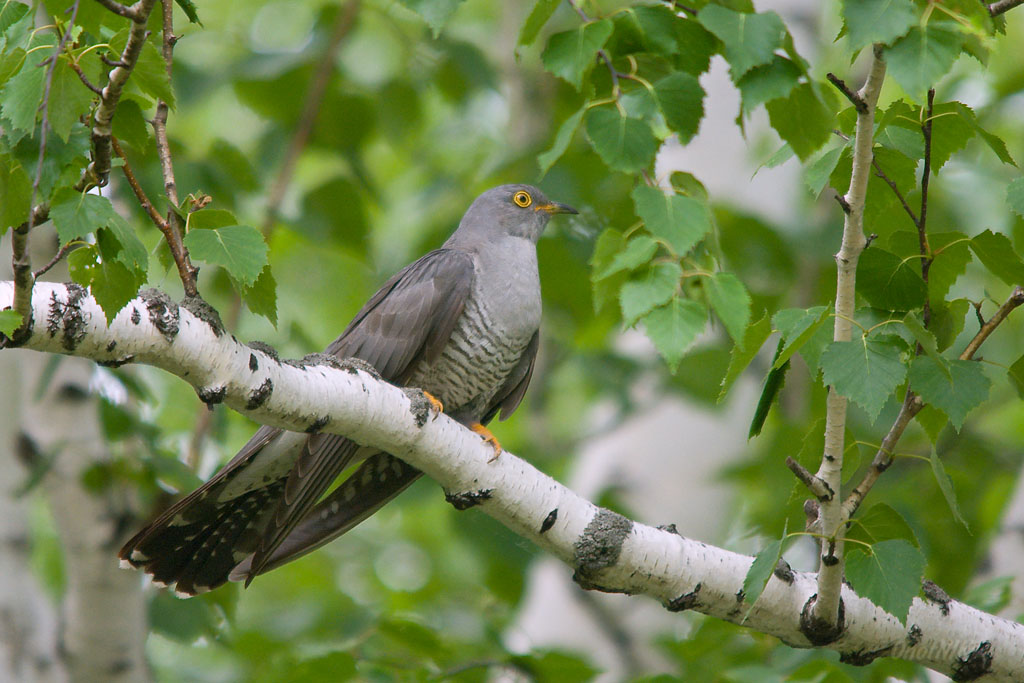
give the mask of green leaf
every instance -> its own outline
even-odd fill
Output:
[[[623,319],[626,326],[631,326],[640,318],[648,313],[653,309],[666,303],[674,297],[683,271],[677,263],[658,263],[649,268],[640,279],[630,280],[622,286],[619,296]]]
[[[892,539],[879,542],[866,551],[855,545],[846,556],[846,576],[856,593],[894,616],[904,625],[913,599],[920,591],[926,561],[921,551],[905,539]]]
[[[962,524],[967,531],[970,532],[969,526],[961,513],[951,481],[933,445],[930,456],[930,461],[933,473],[940,489],[955,519]]]
[[[146,42],[143,46],[129,82],[135,85],[143,93],[157,99],[164,100],[173,111],[175,105],[175,97],[165,61],[160,53],[152,42]]]
[[[948,361],[939,359],[949,367],[944,367],[931,356],[917,357],[911,365],[909,377],[911,387],[927,403],[933,405],[947,415],[957,430],[961,429],[967,414],[987,399],[991,382],[983,372],[980,363],[975,361],[957,360]]]
[[[711,229],[710,214],[705,204],[699,200],[675,194],[666,194],[661,189],[639,184],[632,193],[637,215],[643,220],[648,231],[657,238],[665,242],[678,257],[686,256],[693,248]]]
[[[1017,167],[1016,163],[1008,151],[1005,142],[999,137],[991,133],[982,127],[977,121],[976,117],[970,108],[958,102],[951,103],[957,108],[962,118],[975,128],[977,133],[1002,162]]]
[[[928,89],[934,87],[943,76],[949,71],[960,52],[964,34],[948,28],[948,24],[941,22],[931,22],[924,27],[915,26],[903,37],[886,50],[886,60],[889,72],[895,80],[912,97],[919,102],[924,101]]]
[[[741,281],[734,275],[730,273],[716,273],[705,279],[709,303],[722,322],[729,334],[737,345],[743,344],[745,332],[750,320],[751,298]]]
[[[606,228],[597,239],[589,264],[591,268],[590,278],[592,285],[594,312],[599,313],[608,302],[615,298],[622,284],[622,276],[608,279],[600,277],[624,248],[625,238],[622,233],[612,228]]]
[[[757,322],[750,325],[745,332],[742,344],[735,344],[731,350],[728,368],[721,382],[721,388],[718,398],[719,403],[725,398],[734,382],[749,365],[771,333],[772,329],[770,318],[766,314]]]
[[[87,245],[71,252],[68,256],[68,266],[70,275],[75,282],[90,289],[91,293],[103,311],[108,325],[122,308],[137,295],[141,282],[139,278],[121,262],[115,259],[102,258],[99,247],[95,245]]]
[[[775,51],[783,47],[786,29],[779,15],[774,12],[758,13],[742,13],[717,5],[708,5],[699,12],[697,19],[700,23],[723,42],[725,49],[725,56],[731,67],[732,79],[736,81],[754,67],[767,63],[773,59]]]
[[[540,683],[586,683],[593,680],[599,672],[583,659],[566,653],[553,651],[535,651],[528,655],[518,655],[511,657],[511,661],[518,670],[526,673],[527,677]]]
[[[116,214],[109,200],[105,197],[87,193],[80,193],[70,188],[63,188],[55,195],[49,216],[53,222],[62,245],[83,237],[107,225]]]
[[[760,434],[765,423],[771,407],[784,385],[786,375],[791,365],[789,361],[784,361],[777,367],[772,367],[766,376],[760,397],[748,431],[748,440]],[[773,362],[777,362],[783,347],[783,341],[780,337]]]
[[[545,175],[567,150],[584,116],[586,109],[581,108],[562,123],[557,132],[551,148],[537,156],[541,176]]]
[[[906,377],[907,368],[900,356],[901,347],[892,341],[880,337],[846,342],[834,342],[827,347],[821,357],[821,367],[823,371],[825,384],[834,387],[836,391],[862,407],[872,422],[876,420],[883,406]]]
[[[175,0],[176,3],[186,15],[190,22],[202,26],[202,23],[199,19],[196,6],[191,0]]]
[[[4,310],[0,312],[0,334],[10,337],[22,324],[22,316],[14,310]]]
[[[276,282],[269,266],[265,266],[259,276],[251,287],[242,286],[242,297],[251,312],[266,318],[276,327],[278,322],[277,311],[277,303]]]
[[[874,307],[886,310],[905,311],[922,307],[927,296],[927,289],[920,273],[920,258],[902,259],[897,255],[878,247],[872,246],[861,254],[857,269],[857,290]]]
[[[694,75],[700,75],[709,69],[710,59],[718,50],[718,42],[715,37],[704,28],[698,21],[688,18],[678,18],[673,23],[676,40],[679,47],[679,53],[676,59],[676,66],[681,70]]]
[[[804,182],[814,196],[820,195],[834,170],[845,147],[838,147],[824,153],[817,159],[805,167]]]
[[[151,133],[140,106],[134,100],[124,99],[119,102],[112,124],[113,133],[121,143],[129,146],[140,153],[145,151],[151,137]]]
[[[550,18],[559,5],[561,0],[537,0],[522,27],[517,40],[517,47],[522,46],[529,46],[535,41],[540,31]]]
[[[937,173],[952,156],[964,148],[977,132],[976,125],[963,117],[967,115],[973,118],[973,112],[967,107],[958,102],[947,102],[934,105],[932,117],[931,150],[931,171]]]
[[[703,102],[705,92],[696,78],[690,74],[679,71],[657,81],[653,85],[655,98],[668,127],[678,134],[679,142],[685,145],[697,132],[704,113]]]
[[[1018,216],[1024,217],[1024,176],[1011,181],[1007,187],[1006,195],[1009,208],[1015,212]]]
[[[835,118],[833,111],[821,100],[813,86],[808,83],[803,83],[794,88],[787,97],[774,99],[766,104],[771,125],[783,140],[789,144],[800,159],[805,161],[828,141],[832,134]]]
[[[904,318],[904,324],[921,346],[927,356],[933,360],[951,380],[950,371],[944,360],[939,354],[935,337],[932,333],[924,327],[923,323],[919,320],[914,312],[909,312]]]
[[[746,73],[736,84],[741,93],[742,107],[742,114],[749,114],[758,106],[774,99],[787,97],[798,83],[801,72],[798,66],[784,57],[775,55],[768,64],[757,66]]]
[[[782,344],[773,363],[773,369],[780,369],[796,352],[801,350],[812,340],[830,317],[831,309],[825,306],[816,306],[805,310],[796,308],[780,310],[774,315],[772,321],[775,328],[779,330]],[[812,369],[817,369],[817,363],[824,348],[831,340],[831,334],[819,348],[813,349],[809,355],[805,355],[805,359]]]
[[[910,28],[918,23],[918,12],[911,0],[845,0],[843,4],[843,18],[846,26],[850,49],[855,52],[869,44],[876,43],[887,44],[907,33]]]
[[[916,420],[924,430],[932,444],[936,444],[942,431],[949,423],[949,418],[944,413],[933,406],[926,405],[917,413]]]
[[[541,57],[545,68],[551,73],[562,78],[572,85],[578,92],[581,88],[584,76],[594,65],[596,53],[605,45],[613,30],[613,23],[608,18],[584,24],[576,29],[554,34],[550,37]]]
[[[654,309],[643,318],[643,323],[646,333],[667,363],[670,369],[674,373],[686,352],[705,327],[707,313],[704,307],[695,301],[674,297],[665,305]]]
[[[618,251],[607,265],[600,271],[595,273],[593,279],[595,283],[619,272],[634,270],[650,262],[658,247],[657,241],[644,235],[640,235],[628,241],[625,246]]]
[[[857,516],[852,520],[849,530],[846,535],[847,539],[858,540],[869,544],[873,544],[892,539],[902,539],[908,541],[916,547],[921,547],[912,529],[900,513],[886,503],[876,503],[864,513]]]
[[[932,315],[930,329],[935,336],[938,350],[942,352],[949,348],[963,330],[967,313],[972,305],[965,299],[961,298],[948,302],[932,300]]]
[[[51,128],[63,141],[67,142],[73,125],[78,122],[79,118],[89,112],[93,97],[93,93],[87,89],[65,59],[60,59],[54,70],[48,103],[48,121]]]
[[[402,4],[420,16],[427,24],[431,28],[434,38],[438,37],[447,21],[461,4],[463,0],[401,0]]]
[[[184,237],[184,244],[193,258],[224,267],[227,272],[244,286],[251,287],[267,263],[267,246],[261,233],[254,227],[242,225],[235,225],[213,229],[200,229],[192,230]]]
[[[22,166],[11,158],[4,156],[0,156],[0,235],[4,234],[8,227],[19,225],[27,220],[29,216],[31,189],[32,183]]]
[[[127,267],[145,274],[148,267],[148,252],[131,227],[119,214],[114,213],[110,218],[105,229],[109,230],[122,249],[118,259]]]
[[[1012,286],[1024,283],[1024,263],[1014,249],[1011,242],[1005,235],[986,230],[971,239],[970,246],[980,260],[991,273],[1007,284]]]
[[[590,110],[586,115],[586,132],[593,148],[601,158],[611,169],[627,173],[638,173],[651,165],[657,150],[657,140],[649,125],[641,120],[623,116],[613,107],[599,107]]]
[[[1010,380],[1020,397],[1024,399],[1024,354],[1010,366],[1008,375]]]
[[[9,80],[0,93],[0,111],[5,119],[10,122],[11,128],[29,133],[34,131],[38,112],[43,94],[46,68],[38,65],[45,57],[40,51],[26,57],[20,71]]]
[[[787,538],[788,526],[788,519],[781,538],[774,540],[757,553],[744,579],[742,592],[745,600],[751,607],[755,604],[765,588],[781,558],[783,542]]]

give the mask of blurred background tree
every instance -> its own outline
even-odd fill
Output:
[[[170,81],[162,76],[161,4],[148,19],[151,35],[117,110],[112,129],[122,149],[104,194],[137,231],[151,258],[146,283],[180,297],[183,291],[165,245],[117,166],[126,162],[161,214],[169,209],[151,119],[157,98],[170,103],[167,127],[181,209],[225,210],[266,237],[270,267],[248,286],[223,269],[203,267],[199,288],[240,340],[263,339],[291,358],[325,347],[388,274],[443,241],[476,193],[501,182],[537,182],[552,197],[581,208],[580,216],[554,227],[538,246],[546,312],[539,364],[524,407],[498,431],[504,446],[601,504],[648,523],[675,522],[682,533],[752,554],[788,528],[803,528],[803,493],[781,463],[798,448],[808,465],[821,451],[825,393],[817,361],[829,333],[798,356],[759,437],[744,439],[771,356],[766,347],[724,401],[719,396],[736,336],[765,313],[830,303],[843,213],[826,184],[846,192],[851,107],[823,79],[829,70],[860,84],[866,65],[863,36],[842,23],[850,2],[762,1],[755,8],[779,27],[767,61],[736,53],[701,8],[660,3],[491,3],[474,0],[182,2],[174,7],[174,60]],[[248,592],[233,585],[185,602],[121,573],[115,594],[147,604],[136,625],[152,679],[164,681],[485,680],[500,670],[529,679],[561,681],[669,676],[728,681],[922,679],[921,669],[886,659],[863,668],[841,664],[835,652],[795,651],[770,638],[698,615],[681,617],[621,596],[583,594],[533,547],[483,514],[453,512],[433,482],[422,481],[339,542],[257,580]],[[899,450],[926,460],[902,459],[873,493],[905,517],[928,559],[925,575],[957,598],[991,611],[1021,614],[1020,553],[992,554],[1020,494],[1024,412],[1005,370],[1021,355],[1022,321],[1011,319],[984,347],[994,381],[989,399],[959,431],[935,415],[910,429]],[[110,537],[94,545],[102,571],[117,572],[113,549],[130,529],[207,476],[248,438],[254,423],[226,409],[208,411],[185,383],[148,367],[90,370],[78,419],[95,420],[106,448],[64,478],[101,502]],[[911,18],[890,40],[946,14],[963,19],[964,48],[919,69],[924,89],[937,86],[936,103],[966,102],[977,126],[947,145],[929,192],[929,224],[936,233],[994,230],[1024,248],[1024,222],[1006,206],[1006,186],[1020,171],[1006,159],[1024,159],[1021,11],[985,24],[976,1],[907,3]],[[633,308],[619,288],[637,282],[643,297],[660,270],[643,268],[654,252],[602,278],[637,226],[634,189],[643,174],[713,209],[692,267],[736,274],[742,291],[705,333],[669,343],[623,327],[675,295]],[[23,103],[42,86],[19,72],[73,22],[68,52],[93,83],[103,83],[105,47],[124,46],[127,21],[92,0],[35,2],[28,11],[7,0],[0,11],[4,188],[11,208],[20,171],[34,180],[40,133]],[[32,569],[2,574],[0,599],[25,611],[44,634],[37,651],[56,653],[51,619],[78,572],[70,533],[59,533],[67,489],[52,485],[66,438],[45,449],[18,449],[23,465],[7,465],[13,565]],[[49,139],[38,191],[40,201],[77,180],[88,159],[90,92],[66,68],[51,94]],[[878,415],[851,406],[848,477],[869,461],[901,402],[890,396]],[[981,303],[987,315],[1008,291],[1001,279],[966,261],[949,272],[952,299]],[[22,379],[21,399],[7,411],[6,435],[32,434],[30,414],[66,358]],[[875,177],[869,187],[868,232],[889,236],[908,223],[897,197]],[[895,124],[890,147],[903,193],[918,203],[920,141]],[[952,479],[965,525],[955,521],[926,461],[934,442]],[[614,157],[602,116],[645,123],[624,144],[638,159]],[[921,101],[916,82],[888,80],[879,112],[903,98],[910,121]],[[973,310],[955,303],[949,339],[974,335]],[[786,554],[795,568],[813,570],[816,550],[801,540]],[[33,238],[44,264],[58,242]],[[649,89],[623,74],[674,81]],[[819,118],[800,119],[802,98],[821,110]],[[43,681],[64,666],[59,661],[32,674]],[[5,378],[27,371],[23,361],[12,361]],[[136,663],[124,680],[146,677]],[[593,58],[602,45],[615,63]],[[37,432],[52,432],[44,410]],[[721,4],[749,13],[743,0]]]

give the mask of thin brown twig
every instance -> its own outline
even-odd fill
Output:
[[[862,97],[850,89],[844,81],[830,72],[825,75],[826,77],[853,105],[858,113],[866,113],[867,109],[867,104]]]
[[[935,90],[929,89],[927,97],[927,106],[924,120],[921,126],[922,133],[924,140],[924,155],[921,188],[921,206],[917,226],[921,259],[922,278],[927,289],[930,267],[933,260],[930,254],[930,249],[927,238],[927,218],[928,194],[931,171],[932,120]],[[923,313],[923,321],[925,328],[930,324],[931,314],[930,300],[927,295],[924,300]]]
[[[91,82],[85,74],[80,65],[75,62],[70,62],[70,66],[72,69],[78,76],[81,82],[90,90],[94,93],[102,97],[103,93],[103,90]]]
[[[125,153],[117,139],[112,137],[111,141],[113,149],[116,155],[123,160],[122,171],[129,185],[143,209],[168,240],[168,234],[170,227],[166,220],[155,208],[138,181],[128,161]]]
[[[920,222],[917,216],[906,200],[896,184],[881,168],[876,159],[872,159],[872,165],[876,172],[876,176],[886,182],[899,200],[905,211],[911,219],[915,226],[919,226]]]
[[[33,279],[37,279],[54,267],[60,260],[64,258],[69,251],[73,248],[75,242],[69,242],[62,246],[49,262],[37,270],[33,272]]]
[[[1024,3],[1024,0],[1000,0],[987,6],[991,16],[994,17],[1006,12]]]
[[[846,521],[852,517],[882,473],[891,465],[895,446],[909,423],[925,406],[921,398],[912,392],[908,391],[899,413],[891,428],[882,442],[861,482],[855,487],[843,502],[843,514]],[[1016,286],[1010,296],[981,328],[959,356],[959,360],[972,360],[975,354],[982,344],[1013,310],[1024,304],[1024,288]]]
[[[834,491],[829,487],[827,483],[813,474],[792,457],[786,457],[785,464],[803,484],[820,500],[830,500],[834,495]]]
[[[360,4],[359,0],[349,0],[339,11],[328,43],[307,90],[299,123],[292,137],[283,162],[269,190],[265,216],[262,231],[265,236],[270,233],[293,175],[296,164],[309,139],[317,119],[322,101],[337,61],[337,56],[344,38],[351,32]]]
[[[165,193],[172,205],[167,214],[168,231],[164,233],[173,259],[176,265],[186,296],[198,296],[196,277],[198,269],[192,265],[182,239],[183,228],[180,217],[176,210],[179,203],[173,166],[166,128],[169,107],[165,101],[159,99],[154,117],[151,122],[154,131],[163,180]],[[173,0],[161,0],[163,21],[162,42],[162,51],[168,76],[172,75],[173,47],[177,39],[173,33]]]
[[[617,98],[620,91],[619,78],[625,75],[614,68],[611,58],[606,50],[601,49],[597,51],[598,57],[604,62],[609,71],[612,83],[613,96]],[[590,18],[575,0],[567,0],[568,3],[584,22],[591,22]]]

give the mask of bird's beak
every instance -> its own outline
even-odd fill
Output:
[[[535,206],[537,211],[544,211],[549,214],[557,214],[561,213],[568,214],[578,214],[578,211],[574,208],[565,204],[554,202],[549,202],[549,203]]]

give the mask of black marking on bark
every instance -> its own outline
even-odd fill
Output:
[[[681,535],[678,530],[674,522],[666,525],[659,525],[657,528],[660,530],[676,535]]]
[[[51,295],[50,305],[47,318],[47,329],[51,338],[56,336],[59,332],[62,333],[61,343],[63,348],[68,351],[73,351],[85,336],[86,330],[86,322],[81,310],[81,303],[86,295],[86,289],[75,283],[64,283],[68,293],[67,301],[61,301],[54,291]]]
[[[558,516],[558,507],[549,512],[543,521],[538,534],[543,534],[552,528],[556,521]]]
[[[251,372],[255,372],[259,370],[259,365],[258,360],[255,354],[251,353],[249,359],[249,368]]]
[[[939,605],[942,616],[948,616],[950,612],[949,605],[952,600],[948,594],[936,584],[929,580],[924,580],[922,585],[923,592],[926,599]]]
[[[342,361],[332,354],[320,352],[316,352],[305,356],[296,363],[297,367],[325,366],[335,369],[343,369]]]
[[[105,348],[108,353],[113,352],[117,345],[117,341],[111,340],[113,341],[109,342]]]
[[[313,434],[317,433],[325,427],[329,423],[330,419],[325,416],[321,416],[314,419],[308,427],[304,431],[309,434]]]
[[[130,318],[131,322],[135,325],[140,324],[141,320],[141,314],[138,308],[133,306],[132,311]]]
[[[432,412],[432,406],[422,389],[411,387],[403,387],[401,391],[406,395],[410,402],[410,411],[414,418],[415,423],[417,427],[422,428],[426,423]]]
[[[573,578],[583,589],[609,591],[597,585],[594,581],[596,574],[602,570],[615,564],[621,553],[622,546],[632,529],[633,522],[619,514],[600,507],[598,512],[588,524],[574,545],[574,564],[576,568]]]
[[[95,362],[102,367],[115,368],[134,362],[134,355],[129,355],[119,359],[99,360]]]
[[[909,647],[915,647],[920,641],[923,636],[923,632],[917,624],[912,624],[907,634],[906,640]]]
[[[774,576],[788,585],[792,585],[795,579],[795,575],[790,565],[782,558],[780,558],[773,572]]]
[[[249,348],[262,352],[269,356],[276,361],[280,362],[279,354],[275,348],[265,342],[259,341],[252,341],[247,344]]]
[[[470,491],[458,493],[445,493],[445,500],[449,503],[457,510],[465,510],[481,504],[485,501],[492,498],[493,489],[482,489],[475,491]]]
[[[75,403],[86,401],[90,395],[87,387],[74,383],[69,383],[61,384],[56,393],[56,398],[59,400]]]
[[[837,621],[834,625],[813,616],[813,606],[817,598],[817,594],[813,594],[808,600],[803,607],[800,618],[800,631],[814,646],[821,646],[829,644],[838,639],[845,629],[845,604],[840,598]]]
[[[246,405],[246,410],[253,410],[263,405],[269,398],[273,391],[273,383],[270,378],[266,378],[262,384],[251,392]]]
[[[214,308],[199,296],[186,296],[180,305],[208,325],[211,329],[216,337],[222,336],[225,329],[218,313]]]
[[[840,662],[854,666],[865,666],[870,665],[876,658],[887,656],[892,649],[892,645],[874,651],[860,650],[852,652],[840,653]]]
[[[173,343],[179,331],[179,307],[171,300],[169,296],[159,290],[151,288],[140,292],[140,297],[145,303],[150,321],[162,335],[168,343]]]
[[[743,603],[745,596],[745,591],[740,588],[735,595],[736,603],[739,604]]]
[[[697,583],[691,592],[683,594],[678,597],[671,600],[665,604],[666,609],[671,612],[679,612],[693,609],[698,606],[698,596],[702,587],[702,583]]]
[[[339,367],[351,374],[355,374],[359,371],[363,371],[378,380],[383,378],[373,365],[368,362],[356,357],[350,357],[339,360]]]
[[[205,404],[212,410],[213,406],[222,402],[226,395],[226,387],[222,385],[218,386],[201,387],[196,390],[199,398]]]
[[[959,682],[972,681],[985,675],[991,671],[993,656],[991,643],[987,641],[982,641],[977,648],[965,658],[958,658],[953,667],[953,681]]]

